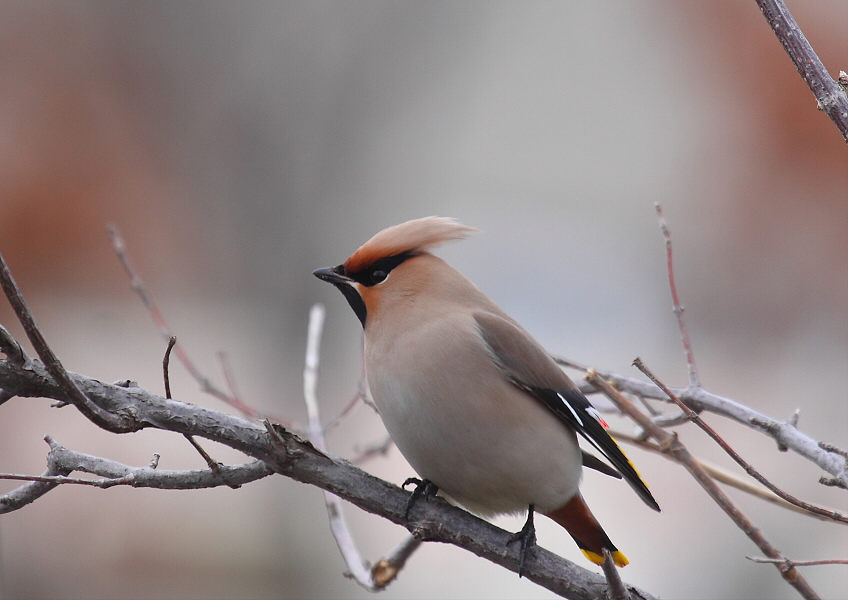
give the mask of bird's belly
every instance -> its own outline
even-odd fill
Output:
[[[447,385],[447,381],[457,382],[455,377],[443,378],[434,373],[419,388],[414,377],[401,379],[368,373],[373,396],[388,431],[401,452],[421,478],[429,479],[450,497],[470,510],[483,515],[524,511],[531,503],[541,512],[547,512],[561,506],[577,492],[581,471],[581,457],[574,432],[534,399],[505,380],[497,369],[462,389]]]

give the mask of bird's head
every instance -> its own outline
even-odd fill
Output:
[[[478,230],[459,223],[452,218],[436,217],[426,217],[405,222],[380,231],[358,249],[343,263],[335,267],[322,268],[313,272],[315,276],[336,286],[345,297],[364,327],[368,314],[379,306],[380,300],[391,292],[397,292],[402,288],[408,293],[411,288],[409,284],[415,280],[416,271],[423,274],[424,266],[417,258],[430,255],[429,249],[452,240],[461,239]]]

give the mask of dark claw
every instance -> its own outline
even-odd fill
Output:
[[[432,498],[438,491],[438,487],[427,479],[422,480],[412,477],[404,481],[402,485],[404,489],[409,485],[415,484],[415,488],[412,492],[406,506],[405,513],[405,518],[408,522],[410,512],[416,501],[423,495],[426,501]]]
[[[507,541],[507,545],[517,541],[521,541],[520,549],[518,574],[520,579],[524,574],[528,550],[535,546],[536,542],[536,538],[534,522],[534,507],[531,503],[529,507],[527,520],[521,530],[512,535]]]

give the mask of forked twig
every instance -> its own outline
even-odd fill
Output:
[[[174,471],[168,470],[157,470],[159,455],[155,453],[147,467],[131,467],[109,459],[69,450],[48,435],[43,439],[51,447],[47,457],[47,472],[38,476],[1,473],[0,479],[27,481],[24,485],[0,496],[0,514],[17,510],[36,500],[61,484],[91,486],[105,489],[118,486],[145,487],[159,489],[181,490],[210,488],[223,485],[236,486],[272,475],[271,469],[260,460],[238,465],[226,465],[217,473],[209,470]],[[100,477],[96,479],[89,479],[67,476],[74,471],[86,472]]]
[[[758,547],[767,557],[782,560],[786,559],[765,537],[760,530],[756,527],[721,489],[679,440],[676,434],[670,433],[658,426],[646,415],[640,411],[623,395],[595,372],[590,371],[587,375],[587,379],[615,404],[626,415],[633,420],[658,442],[663,449],[674,456],[690,473],[715,502]],[[818,600],[819,596],[810,586],[799,572],[790,566],[781,563],[776,565],[785,580],[792,586],[807,600]]]
[[[147,290],[142,279],[132,264],[125,243],[116,226],[108,225],[107,231],[113,249],[130,280],[131,287],[141,300],[165,340],[170,340],[174,335],[170,329],[161,311],[152,296]],[[174,349],[177,357],[189,373],[198,383],[203,391],[215,397],[236,409],[246,416],[257,419],[269,418],[274,421],[283,424],[288,428],[294,430],[298,428],[285,419],[272,415],[267,415],[258,411],[235,395],[227,393],[219,388],[195,365],[181,345],[177,344]],[[235,387],[228,381],[232,390]]]
[[[48,372],[65,393],[66,400],[75,405],[80,412],[97,426],[114,433],[127,433],[137,431],[147,426],[135,420],[132,415],[110,413],[88,399],[75,384],[58,358],[47,343],[32,314],[2,255],[0,253],[0,284],[18,319]]]
[[[809,512],[843,524],[848,524],[848,517],[840,514],[802,501],[780,489],[763,476],[751,465],[746,461],[714,430],[707,424],[678,397],[646,367],[638,357],[633,364],[664,392],[686,413],[688,418],[704,431],[738,464],[751,476],[775,494],[791,504]]]
[[[819,482],[825,485],[834,485],[848,489],[848,471],[845,457],[824,447],[810,436],[797,428],[794,417],[785,422],[764,414],[734,400],[710,392],[702,388],[693,390],[689,387],[672,389],[691,408],[712,412],[770,437],[777,442],[779,448],[787,448],[834,476],[831,480],[823,478]],[[670,404],[674,403],[657,386],[643,378],[629,377],[606,371],[599,371],[571,360],[553,357],[559,364],[588,373],[593,372],[601,376],[620,391],[642,398],[660,400]],[[677,425],[689,420],[682,411],[669,417],[657,417],[652,420],[662,428]],[[598,390],[582,377],[575,382],[583,393],[588,395],[597,394]]]
[[[170,336],[168,343],[163,359],[163,376],[166,399],[171,400],[172,398],[169,372],[170,356],[177,340],[176,336]],[[213,473],[220,475],[222,465],[213,459],[195,439],[192,435],[187,434],[183,434],[186,439],[201,456]],[[238,489],[241,485],[229,485],[233,489]]]
[[[834,521],[830,517],[811,512],[787,501],[769,490],[754,483],[747,479],[743,479],[714,464],[696,457],[699,463],[710,476],[717,481],[758,498],[799,514],[829,522]],[[623,441],[648,451],[656,453],[673,462],[678,462],[675,457],[669,454],[658,444],[625,432],[609,429],[610,435],[617,441]],[[838,511],[826,508],[824,510],[834,514]]]
[[[370,568],[367,562],[362,558],[344,518],[340,499],[329,492],[323,491],[329,518],[331,531],[349,571],[349,576],[365,589],[371,591],[378,591],[393,581],[408,559],[422,542],[409,535],[391,552]],[[306,357],[303,376],[304,384],[304,397],[307,408],[309,435],[310,442],[320,451],[326,452],[325,429],[321,423],[316,390],[320,350],[320,339],[325,315],[324,306],[317,304],[312,307],[309,317]]]
[[[307,409],[309,440],[319,451],[326,452],[326,443],[321,423],[317,395],[317,376],[320,352],[320,341],[325,315],[323,305],[317,304],[311,308],[309,315],[305,363],[303,374],[304,398]],[[343,515],[341,501],[337,496],[327,491],[322,491],[327,509],[331,531],[352,578],[361,586],[371,592],[377,589],[368,565],[361,557]]]

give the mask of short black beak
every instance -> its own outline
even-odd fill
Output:
[[[343,273],[344,267],[342,265],[335,267],[330,267],[318,269],[313,272],[313,275],[322,280],[333,284],[344,296],[362,324],[365,327],[367,312],[366,306],[355,285],[356,281]]]
[[[350,285],[354,280],[342,274],[338,271],[339,267],[327,267],[318,269],[313,272],[313,275],[322,280],[337,285]]]

